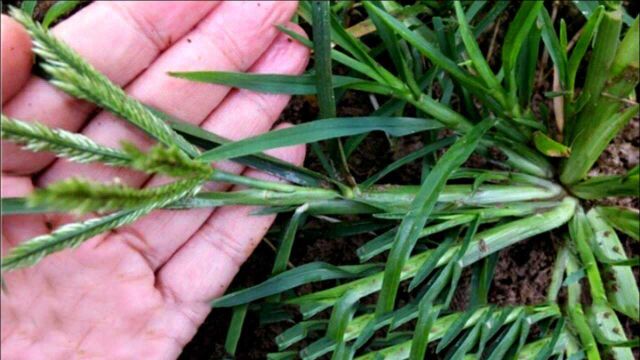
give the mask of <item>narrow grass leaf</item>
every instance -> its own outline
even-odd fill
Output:
[[[575,271],[568,274],[562,283],[562,286],[568,287],[577,283],[581,280],[586,276],[586,273],[584,269],[580,269],[580,270]]]
[[[602,16],[595,37],[593,50],[588,64],[585,81],[580,96],[576,101],[579,103],[595,102],[600,96],[610,75],[610,69],[615,57],[618,46],[622,24],[620,11],[605,11]],[[574,141],[574,137],[584,130],[582,124],[588,121],[578,118],[576,123],[570,129],[567,140],[569,144]],[[589,114],[589,119],[588,123],[592,123],[592,114]]]
[[[298,359],[298,352],[296,351],[285,351],[287,352],[269,353],[267,355],[267,360],[293,360]]]
[[[280,334],[275,338],[279,351],[282,351],[288,348],[294,344],[306,338],[310,332],[326,330],[327,326],[328,320],[309,320],[307,321],[303,321],[289,328]]]
[[[409,58],[405,56],[406,53],[401,49],[401,45],[398,39],[391,29],[374,14],[367,10],[369,15],[369,17],[376,27],[378,35],[382,38],[384,46],[388,52],[394,65],[396,70],[400,75],[401,79],[407,84],[414,94],[418,94],[422,92],[420,91],[413,73],[409,67]],[[375,2],[374,5],[380,7],[383,5]]]
[[[377,305],[376,314],[381,315],[392,310],[394,306],[400,280],[400,274],[433,208],[442,189],[451,173],[465,162],[474,150],[483,134],[495,124],[494,120],[487,119],[478,124],[447,151],[427,177],[421,186],[419,191],[412,203],[411,209],[401,223],[396,236],[387,261],[387,265],[385,269],[383,285]]]
[[[364,74],[370,77],[379,83],[398,88],[402,88],[402,82],[377,62],[368,52],[369,51],[365,44],[346,31],[337,18],[331,14],[330,18],[331,32],[331,39],[338,45],[354,57],[359,63],[364,65]],[[311,2],[301,2],[299,8],[302,13],[307,13],[306,20],[313,25],[313,21],[309,15],[312,11],[311,6]],[[345,56],[338,57],[336,52],[333,57],[337,61],[344,63]],[[345,65],[349,64],[353,66],[353,61],[347,61]]]
[[[321,312],[332,306],[337,300],[337,298],[327,298],[320,301],[315,302],[311,303],[303,303],[299,304],[299,309],[300,313],[305,320],[309,319]]]
[[[550,56],[559,73],[560,83],[563,89],[566,89],[567,69],[567,58],[566,47],[563,48],[554,28],[551,18],[547,10],[543,6],[539,13],[539,17],[537,26],[541,29],[543,41]]]
[[[635,267],[640,266],[640,257],[637,256],[632,258],[624,260],[607,260],[600,262],[607,265],[616,266],[628,266]]]
[[[442,126],[434,120],[411,118],[367,117],[355,117],[351,118],[339,118],[318,120],[271,132],[231,143],[225,144],[202,154],[198,159],[202,161],[216,161],[258,153],[269,149],[313,142],[358,134],[376,130],[384,131],[393,136],[402,136],[428,130],[438,129]]]
[[[450,281],[455,266],[453,262],[449,262],[437,275],[435,275],[425,287],[426,291],[420,298],[418,306],[418,318],[411,343],[411,347],[409,357],[412,360],[419,360],[425,357],[427,346],[429,342],[430,333],[435,320],[446,305],[442,306],[434,307],[434,303],[446,286]]]
[[[468,54],[473,63],[473,66],[489,88],[502,90],[500,83],[490,67],[487,61],[481,51],[475,37],[471,31],[460,2],[455,0],[454,5],[456,16],[458,20],[460,35],[464,44]],[[504,97],[502,97],[502,101],[505,101]]]
[[[289,260],[296,234],[297,231],[300,225],[304,223],[306,216],[306,212],[309,206],[306,204],[297,208],[294,212],[286,228],[279,246],[272,270],[272,274],[275,275],[280,273],[286,270]]]
[[[640,41],[640,16],[637,16],[626,32],[615,55],[613,63],[611,67],[611,77],[617,77],[629,66],[634,67],[637,72],[639,66],[638,61],[640,57],[640,47],[637,45]]]
[[[484,31],[488,29],[489,25],[495,23],[497,18],[504,12],[509,5],[509,2],[500,1],[493,4],[493,6],[476,25],[473,29],[473,33],[476,38],[479,38]],[[469,21],[471,21],[470,17],[468,14]]]
[[[617,266],[608,264],[608,263],[628,260],[621,242],[618,238],[614,230],[602,217],[596,207],[587,213],[587,219],[594,231],[594,235],[591,239],[591,246],[598,261],[605,264],[600,267],[604,274],[603,278],[609,303],[616,310],[639,322],[640,320],[640,293],[632,271],[631,267],[627,266]]]
[[[321,174],[302,167],[297,166],[268,155],[262,154],[257,154],[234,158],[234,161],[247,166],[272,174],[290,182],[301,185],[326,187],[331,185],[332,180]],[[173,129],[182,135],[191,142],[205,150],[210,150],[231,142],[231,141],[193,125],[176,119],[156,110],[153,110],[158,116],[169,123]]]
[[[570,187],[571,192],[582,199],[594,200],[614,196],[623,196],[640,197],[640,174],[630,172],[625,175],[607,175],[590,177]]]
[[[509,328],[503,335],[490,353],[486,360],[499,360],[504,359],[507,353],[513,344],[518,340],[519,336],[518,336],[522,328],[522,322],[526,321],[524,311],[518,317],[518,318]]]
[[[594,303],[603,303],[607,302],[606,292],[602,280],[595,258],[590,246],[591,240],[594,235],[593,230],[582,208],[578,206],[573,218],[569,224],[569,230],[571,238],[574,243],[581,262],[584,268],[589,284],[589,289]]]
[[[637,210],[627,208],[611,206],[609,207],[599,206],[597,209],[600,215],[612,226],[618,230],[630,236],[637,241],[640,240],[640,216]]]
[[[542,1],[528,1],[522,3],[514,18],[511,22],[504,39],[502,55],[503,66],[506,73],[514,69],[518,53],[520,52],[525,40],[539,13],[543,6]]]
[[[30,206],[27,198],[12,197],[10,198],[0,198],[0,204],[1,208],[0,213],[4,216],[11,215],[32,214],[54,212],[54,210],[46,206]]]
[[[490,305],[487,309],[483,317],[479,322],[481,323],[480,338],[478,339],[478,343],[477,350],[475,354],[477,358],[482,358],[486,345],[491,337],[495,333],[494,328],[498,322],[493,318],[497,314],[505,315],[506,311],[495,310],[494,305]],[[498,327],[502,325],[501,322]]]
[[[566,157],[570,156],[572,149],[554,140],[544,133],[540,131],[536,131],[533,135],[533,141],[535,146],[539,151],[547,156],[552,157]]]
[[[510,322],[514,322],[517,318],[517,317],[523,309],[514,308],[506,307],[506,308],[495,310],[492,315],[491,322],[491,327],[486,330],[486,339],[490,339],[499,332],[502,327],[506,324]]]
[[[329,320],[327,331],[327,336],[337,343],[344,342],[344,337],[347,326],[353,317],[357,308],[357,304],[360,296],[357,291],[347,291],[336,303],[333,308],[333,310]]]
[[[394,229],[377,237],[358,248],[356,252],[361,262],[367,261],[377,255],[385,251],[390,249],[392,245],[397,232],[398,230]],[[473,220],[474,215],[464,214],[459,216],[455,216],[450,219],[426,227],[419,233],[419,238],[421,238],[441,232],[469,222]],[[402,219],[407,214],[403,212],[397,216],[392,217]],[[381,214],[376,216],[383,218]]]
[[[375,71],[376,75],[369,75],[383,84],[398,89],[402,89],[404,86],[402,82],[395,76],[378,63],[369,53],[364,43],[357,39],[347,32],[337,19],[332,14],[331,21],[332,39],[358,60],[366,65]]]
[[[367,261],[384,251],[380,249],[380,246],[384,246],[388,249],[394,238],[397,231],[397,229],[393,229],[388,231],[387,231],[362,245],[356,251],[360,262],[362,263]]]
[[[591,328],[586,318],[581,304],[577,303],[567,308],[569,318],[578,336],[585,355],[588,360],[600,360],[601,358],[594,335],[591,330]]]
[[[426,351],[426,345],[428,344],[431,332],[441,311],[440,307],[434,307],[431,302],[421,302],[419,314],[412,340],[411,341],[411,346],[409,356],[409,360],[417,360],[424,359]]]
[[[21,10],[25,12],[28,16],[33,17],[36,6],[38,2],[37,0],[25,0],[21,2],[20,6]]]
[[[466,324],[471,317],[475,312],[470,310],[463,313],[459,316],[456,320],[446,331],[442,338],[439,342],[436,348],[436,352],[439,353],[448,345],[463,331]]]
[[[565,319],[561,317],[556,323],[554,330],[550,339],[544,345],[536,355],[534,360],[545,360],[551,357],[554,352],[554,350],[560,339],[561,335],[564,331],[565,327]]]
[[[625,331],[618,317],[611,307],[604,303],[602,304],[594,304],[587,306],[586,313],[586,317],[595,338],[598,343],[603,345],[607,348],[605,353],[615,359],[633,359],[634,357],[630,347],[638,347],[638,338],[635,339],[635,345],[633,340],[629,341],[625,333]]]
[[[464,13],[464,15],[468,22],[471,22],[476,16],[489,2],[485,0],[481,0],[481,1],[472,2]]]
[[[388,165],[383,169],[377,173],[371,176],[360,184],[360,189],[365,189],[373,185],[385,176],[391,173],[401,167],[445,147],[454,143],[456,139],[455,137],[447,137],[430,144],[401,158]]]
[[[521,349],[525,346],[527,338],[529,335],[531,329],[532,319],[526,316],[525,317],[521,324],[520,332],[518,341],[516,345],[509,350],[509,355],[515,356],[516,354],[520,353]]]
[[[453,236],[448,236],[438,246],[425,262],[421,266],[412,280],[409,285],[408,290],[411,291],[421,284],[431,273],[436,267],[438,261],[450,248],[453,244],[455,237]]]
[[[601,107],[592,111],[586,107],[578,119],[588,119],[588,122],[576,123],[575,130],[576,134],[571,145],[572,155],[561,164],[560,181],[565,184],[572,185],[585,178],[589,171],[612,140],[638,113],[640,109],[640,105],[636,104],[620,112],[621,105],[617,100],[600,98],[600,100],[592,99],[590,103],[598,103]],[[640,79],[637,70],[627,79],[631,81],[625,84],[626,81],[620,81],[616,85],[624,87],[623,92],[627,94],[637,85]]]
[[[81,4],[81,1],[68,0],[56,1],[47,11],[42,21],[43,28],[49,28],[51,24],[52,24],[60,18],[64,16],[74,10],[77,6]]]
[[[541,36],[541,30],[537,27],[533,26],[526,38],[526,43],[522,48],[518,56],[516,64],[516,75],[518,96],[521,107],[526,108],[530,104],[535,86],[535,84]]]
[[[388,13],[368,2],[362,3],[370,12],[375,14],[391,28],[399,34],[404,39],[413,46],[434,63],[449,73],[461,83],[478,92],[487,92],[483,85],[468,73],[462,70],[456,63],[446,56],[435,46],[416,34],[400,21],[396,19]]]
[[[331,55],[332,59],[344,65],[350,69],[370,78],[383,87],[384,82],[378,75],[376,71],[364,63],[359,61],[348,55],[335,49],[331,49]],[[313,42],[305,37],[285,27],[278,25],[278,29],[308,48],[313,48]]]
[[[481,333],[484,323],[490,318],[490,313],[486,312],[483,316],[471,329],[467,334],[461,337],[456,343],[449,351],[446,355],[446,359],[456,360],[460,360],[464,359],[465,355],[475,346]]]
[[[314,47],[314,67],[316,75],[316,81],[317,95],[319,107],[319,119],[336,118],[336,102],[333,87],[331,48],[332,27],[333,27],[330,7],[330,3],[325,1],[311,1],[312,8]],[[346,179],[351,185],[355,185],[355,181],[350,173],[343,147],[340,138],[332,139],[327,143],[328,151],[331,160],[328,164],[325,160],[322,165],[329,170],[332,178],[337,178],[338,172],[341,179]],[[322,152],[319,146],[314,144],[314,150],[319,156]]]
[[[469,225],[462,243],[457,251],[456,255],[453,259],[453,261],[458,262],[462,259],[468,248],[472,240],[475,236],[479,226],[481,222],[481,217],[479,213],[475,218]]]
[[[281,94],[288,94],[305,95],[318,93],[317,82],[318,77],[315,73],[298,75],[265,74],[249,73],[206,71],[196,71],[192,72],[170,72],[169,75],[193,81],[222,85],[250,90],[258,92]],[[369,81],[353,77],[332,75],[332,82],[328,84],[332,89],[341,88],[350,88],[358,84],[362,85],[370,83]]]
[[[452,272],[449,291],[445,299],[443,307],[448,308],[452,300],[462,273],[463,266],[461,261],[477,231],[481,217],[480,215],[476,215],[475,219],[470,223],[462,243],[457,250],[456,255],[452,259],[451,263],[453,267]]]
[[[232,356],[235,356],[236,351],[238,343],[240,338],[245,317],[248,310],[248,305],[244,304],[233,308],[232,317],[228,328],[224,346],[226,352]]]
[[[604,6],[597,6],[589,16],[587,21],[581,31],[581,33],[568,59],[567,72],[567,86],[566,90],[570,92],[574,91],[576,76],[580,65],[591,43],[591,41],[596,32],[604,11]]]
[[[367,265],[345,266],[339,267],[324,263],[319,262],[315,262],[300,266],[277,275],[256,286],[231,293],[212,301],[211,305],[216,308],[236,306],[247,303],[292,289],[298,286],[308,283],[327,280],[351,278],[365,276],[373,271],[379,270],[379,265]]]
[[[502,64],[507,82],[511,105],[515,107],[516,97],[516,88],[517,86],[515,77],[516,61],[521,50],[531,29],[534,24],[540,10],[543,6],[543,1],[524,1],[520,7],[510,25],[504,38],[502,52]]]
[[[596,10],[600,7],[597,2],[589,0],[572,0],[574,4],[585,17],[585,18],[590,19]],[[626,25],[631,25],[633,18],[625,12],[623,14],[623,20]]]
[[[330,3],[325,1],[311,1],[312,8],[314,47],[314,66],[316,74],[316,84],[320,113],[320,118],[336,118],[335,95],[333,90],[332,67],[330,52],[331,50],[330,8]]]
[[[636,338],[630,340],[622,341],[602,341],[601,343],[606,346],[618,347],[625,348],[636,348],[640,347],[640,337],[636,337]]]
[[[488,297],[498,259],[498,254],[494,254],[484,259],[481,263],[476,265],[473,269],[471,281],[471,291],[470,306],[485,306],[488,302]]]

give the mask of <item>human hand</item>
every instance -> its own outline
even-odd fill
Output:
[[[91,239],[75,250],[66,250],[47,257],[34,267],[3,274],[8,291],[1,294],[1,342],[3,359],[131,358],[140,359],[176,358],[210,311],[209,301],[223,293],[238,270],[273,222],[273,216],[250,216],[251,208],[236,206],[214,210],[156,211],[130,226]],[[308,50],[277,31],[274,25],[281,24],[303,34],[297,25],[288,22],[296,8],[296,2],[163,2],[96,2],[83,9],[54,28],[53,32],[132,96],[145,103],[225,137],[235,139],[251,136],[269,130],[288,101],[288,96],[260,94],[168,77],[167,71],[208,70],[298,74],[307,66]],[[30,75],[31,59],[29,36],[17,23],[2,15],[2,95],[3,113],[21,120],[41,122],[49,126],[81,132],[102,144],[116,147],[123,139],[145,148],[152,142],[142,133],[106,112],[93,113],[92,105],[71,98],[41,79]],[[24,152],[10,143],[2,143],[2,197],[25,196],[34,189],[70,177],[81,177],[109,183],[116,178],[132,186],[155,186],[166,180],[136,172],[90,164],[78,164],[56,159],[50,154]],[[2,227],[2,253],[23,241],[46,232],[71,219],[61,215],[4,216]],[[297,164],[304,160],[304,147],[276,149],[272,154]],[[215,167],[249,176],[267,177],[232,163],[220,163]],[[227,190],[226,184],[211,184],[216,191]]]

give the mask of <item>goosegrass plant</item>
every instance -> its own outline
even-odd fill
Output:
[[[72,178],[38,190],[27,198],[2,198],[2,215],[48,212],[90,213],[97,217],[66,225],[18,245],[2,258],[2,273],[35,264],[49,254],[77,246],[94,235],[125,225],[159,208],[176,210],[231,205],[259,205],[256,215],[273,213],[291,217],[285,225],[272,231],[279,239],[271,277],[252,287],[235,291],[211,302],[214,308],[234,307],[224,348],[234,356],[248,310],[257,312],[264,323],[285,321],[292,325],[274,339],[279,351],[269,354],[270,359],[316,359],[327,355],[334,359],[422,359],[432,354],[450,359],[634,358],[630,349],[639,343],[625,335],[620,318],[640,319],[638,287],[632,271],[639,259],[626,256],[619,234],[638,240],[640,228],[637,211],[613,206],[592,206],[587,200],[639,195],[638,167],[622,175],[588,176],[589,171],[609,142],[639,112],[634,91],[639,81],[638,18],[631,19],[615,1],[598,4],[575,1],[586,20],[577,34],[568,34],[567,23],[548,12],[551,5],[533,0],[511,5],[506,2],[423,2],[407,6],[395,2],[301,1],[297,19],[312,27],[312,41],[281,27],[292,38],[313,49],[314,68],[300,76],[202,71],[169,73],[174,77],[271,93],[317,95],[321,118],[233,143],[130,98],[24,12],[13,8],[10,14],[25,26],[33,38],[34,50],[52,84],[75,97],[89,101],[138,127],[158,143],[146,151],[124,142],[120,148],[105,148],[85,136],[2,115],[2,137],[32,151],[47,151],[79,163],[95,162],[173,177],[173,183],[141,190],[120,184],[99,184]],[[546,304],[497,306],[488,302],[498,252],[533,236],[549,237],[551,231],[559,239]],[[311,220],[327,223],[322,230],[333,237],[371,236],[356,252],[360,264],[309,263],[288,267],[296,239]],[[351,172],[349,159],[372,131],[384,131],[393,147],[396,138],[419,133],[425,146],[387,165],[367,179],[356,179]],[[264,154],[265,149],[308,143],[323,171],[319,172],[289,164]],[[370,117],[336,117],[336,104],[347,90],[368,93],[376,106]],[[218,170],[210,163],[229,159],[289,181],[284,183],[259,180]],[[378,184],[397,169],[416,161],[422,165],[422,176],[416,185]],[[544,94],[553,105],[549,107],[534,97],[535,84],[548,56],[554,81]],[[464,268],[471,268],[471,289],[465,310],[451,310]],[[506,31],[499,52],[484,51],[477,41],[492,28]],[[202,190],[208,180],[244,185],[246,190],[219,193]],[[473,151],[487,159],[490,169],[472,169],[464,167]],[[301,294],[296,287],[322,281],[326,289]],[[345,27],[345,20],[355,8],[365,19]],[[511,7],[515,9],[508,25],[502,21]]]

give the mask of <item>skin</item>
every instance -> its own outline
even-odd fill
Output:
[[[250,207],[231,206],[214,210],[156,211],[130,226],[93,238],[76,249],[63,251],[46,258],[34,267],[3,274],[8,291],[1,294],[1,337],[2,357],[8,359],[172,359],[177,357],[210,311],[209,301],[222,295],[242,264],[257,245],[273,221],[273,216],[252,216]],[[55,27],[52,31],[135,98],[227,138],[238,139],[269,131],[289,100],[288,96],[261,94],[214,85],[197,83],[169,77],[167,71],[209,70],[291,74],[301,74],[308,62],[308,50],[279,32],[273,25],[283,24],[303,35],[299,26],[289,22],[296,9],[296,2],[161,2],[95,2]],[[92,105],[72,99],[43,80],[30,74],[32,60],[28,35],[20,25],[2,14],[2,111],[11,117],[81,132],[100,143],[116,147],[124,139],[144,148],[153,143],[145,135],[106,112],[96,112]],[[2,197],[26,196],[34,189],[74,175],[108,183],[116,178],[132,186],[157,186],[169,179],[92,164],[79,165],[56,159],[51,154],[24,152],[13,144],[2,142]],[[2,250],[5,254],[15,245],[75,219],[68,215],[8,216],[2,218]],[[275,149],[271,154],[296,164],[302,164],[305,147]],[[216,167],[236,173],[268,179],[268,176],[232,163],[219,163]],[[209,184],[214,191],[234,190],[226,184]]]

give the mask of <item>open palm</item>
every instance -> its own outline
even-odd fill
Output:
[[[218,210],[156,211],[132,225],[90,240],[75,250],[67,250],[48,257],[34,267],[3,274],[9,292],[3,292],[1,310],[2,356],[8,359],[132,358],[157,359],[177,357],[209,312],[209,300],[222,294],[236,273],[273,221],[273,216],[251,216],[249,207],[226,207]],[[274,25],[283,24],[302,34],[296,25],[288,22],[297,7],[295,2],[161,2],[94,2],[54,28],[53,32],[134,97],[177,117],[228,138],[237,139],[269,130],[288,101],[288,96],[260,94],[213,85],[190,82],[165,75],[169,71],[209,70],[296,74],[304,70],[308,57],[307,49],[278,32]],[[102,144],[115,147],[124,139],[144,148],[152,143],[142,133],[108,113],[98,112],[89,104],[72,99],[43,80],[29,74],[32,60],[28,35],[18,24],[2,15],[2,112],[16,118],[81,132]],[[2,143],[2,197],[25,196],[34,189],[70,177],[81,177],[104,182],[121,181],[132,186],[155,186],[167,179],[95,164],[77,164],[55,159],[52,155],[28,153],[8,143]],[[20,242],[44,233],[72,219],[56,214],[3,217],[2,248],[3,254]],[[295,163],[303,161],[304,147],[274,150],[273,155]],[[267,176],[231,163],[221,163],[216,167],[250,176]],[[211,184],[218,191],[229,188],[224,184]]]

